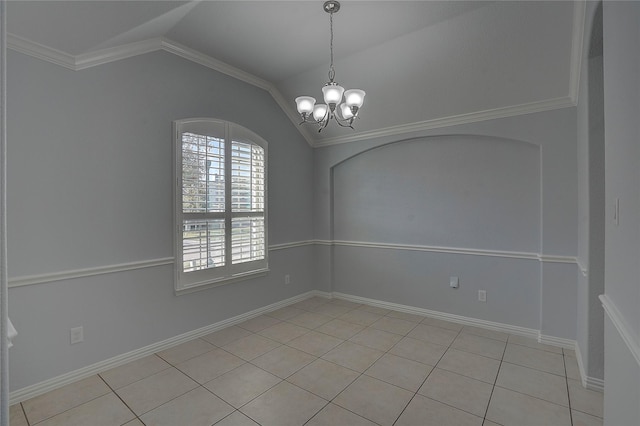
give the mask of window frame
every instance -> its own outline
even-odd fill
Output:
[[[192,118],[173,121],[173,196],[174,212],[173,216],[174,276],[174,286],[176,294],[182,294],[263,276],[269,272],[268,251],[268,142],[250,130],[235,123],[223,120],[207,118]],[[201,269],[196,271],[183,272],[183,223],[188,214],[183,211],[182,186],[183,167],[182,160],[183,146],[182,133],[191,133],[219,138],[224,128],[224,141],[225,207],[224,212],[190,214],[202,219],[224,219],[225,223],[225,266]],[[248,143],[263,148],[264,164],[264,206],[262,212],[232,211],[232,156],[233,142]],[[253,217],[264,218],[264,258],[232,264],[232,230],[231,224],[234,218],[250,218]]]

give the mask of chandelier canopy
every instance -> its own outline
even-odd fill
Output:
[[[318,133],[322,131],[332,119],[342,127],[348,127],[353,129],[353,122],[358,115],[358,113],[363,104],[365,95],[365,91],[358,89],[352,89],[346,90],[334,81],[335,75],[333,60],[333,14],[338,12],[340,8],[340,3],[335,0],[329,0],[324,3],[323,10],[330,14],[330,65],[328,74],[329,80],[322,89],[325,104],[316,104],[316,99],[310,96],[300,96],[295,99],[297,110],[300,114],[303,121],[299,124],[309,123],[319,125]]]

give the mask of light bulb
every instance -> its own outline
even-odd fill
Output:
[[[313,111],[316,100],[315,98],[308,96],[300,96],[295,99],[297,106],[297,111],[301,114],[309,114]]]
[[[323,104],[316,104],[313,110],[313,116],[316,121],[323,121],[327,113],[327,105]]]
[[[326,84],[322,89],[323,94],[324,98],[326,104],[338,104],[342,99],[344,91],[343,87],[334,83]]]
[[[354,116],[350,108],[346,103],[342,103],[339,107],[341,112],[342,118],[345,119],[349,119]]]
[[[358,89],[351,89],[344,92],[345,99],[345,103],[350,107],[355,106],[359,108],[363,105],[364,98],[366,93],[362,90]]]

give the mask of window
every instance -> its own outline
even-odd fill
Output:
[[[175,163],[176,189],[174,193],[175,213],[176,291],[180,293],[204,286],[214,286],[266,273],[268,269],[267,230],[267,142],[247,129],[233,123],[209,119],[193,119],[175,121]]]

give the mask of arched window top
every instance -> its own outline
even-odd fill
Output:
[[[267,232],[267,142],[250,130],[234,123],[215,119],[198,118],[174,121],[174,149],[176,185],[174,193],[175,215],[176,291],[180,293],[227,283],[266,273],[268,269]]]

